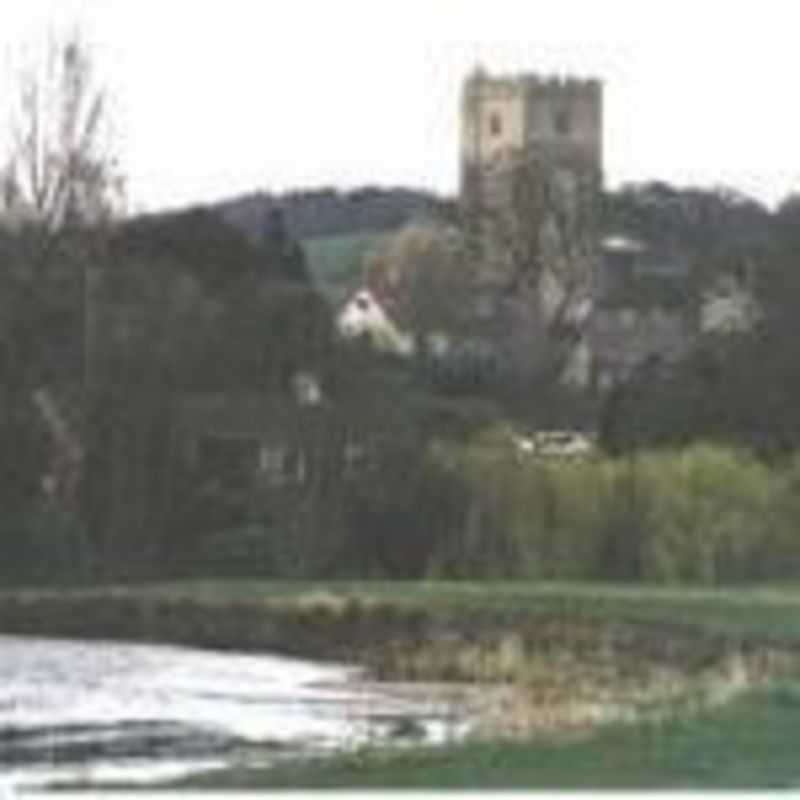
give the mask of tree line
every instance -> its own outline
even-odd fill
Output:
[[[418,334],[418,357],[406,361],[336,338],[332,313],[309,279],[302,249],[275,204],[248,205],[245,228],[231,209],[202,208],[124,219],[121,173],[104,143],[104,99],[84,44],[77,37],[57,46],[41,71],[32,70],[22,81],[10,160],[3,171],[4,226],[0,232],[2,319],[0,424],[3,573],[7,579],[103,579],[226,570],[296,577],[383,576],[611,577],[714,580],[769,575],[790,563],[768,554],[792,550],[783,532],[793,519],[794,455],[800,435],[800,380],[794,355],[800,203],[791,197],[773,213],[730,191],[678,190],[660,183],[598,195],[598,218],[584,217],[563,205],[556,240],[539,238],[548,204],[536,193],[521,196],[525,218],[492,220],[479,249],[454,207],[439,207],[432,222],[401,229],[367,260],[365,279],[395,303],[394,312]],[[555,379],[575,338],[573,310],[586,286],[584,243],[603,230],[617,230],[687,252],[693,291],[700,292],[722,274],[737,274],[757,296],[763,313],[754,330],[724,337],[700,336],[690,355],[675,365],[649,364],[605,396],[586,396]],[[292,456],[294,483],[245,495],[222,474],[240,455],[203,472],[181,461],[178,436],[184,399],[216,394],[269,397]],[[499,303],[532,302],[549,263],[561,263],[560,291],[544,319],[542,359],[523,381],[515,373],[441,372],[428,345],[441,329],[456,339],[485,334],[493,323],[472,313],[489,285]],[[556,422],[597,428],[602,455],[586,463],[521,463],[503,431]],[[747,489],[712,544],[702,526],[718,512],[690,493],[689,471],[719,494],[719,509],[731,500],[721,488],[729,478]],[[316,400],[302,400],[297,379],[310,376],[320,387]],[[769,504],[774,498],[781,513],[756,526]],[[673,453],[711,439],[718,448]],[[547,164],[536,164],[538,184],[547,187]],[[400,206],[417,209],[418,197],[409,195]],[[659,475],[677,475],[674,492]],[[633,470],[640,455],[647,476]]]

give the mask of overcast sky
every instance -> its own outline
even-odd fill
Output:
[[[659,178],[680,185],[728,185],[772,204],[800,185],[800,6],[779,0],[633,2],[626,0],[481,0],[371,0],[0,0],[0,48],[6,65],[19,59],[20,50],[77,21],[95,50],[97,67],[112,93],[117,148],[128,182],[131,208],[140,210],[208,201],[249,191],[369,184],[419,186],[450,194],[458,189],[458,92],[464,76],[478,60],[492,72],[527,71],[601,77],[605,82],[605,172],[608,185]],[[0,76],[0,111],[9,91],[7,67]]]

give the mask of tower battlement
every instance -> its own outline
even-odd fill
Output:
[[[474,190],[475,182],[471,178],[478,172],[496,172],[513,164],[515,159],[534,153],[569,170],[592,171],[602,177],[603,87],[601,81],[593,78],[531,74],[495,76],[478,67],[465,81],[462,93],[461,134],[462,200],[469,201],[467,195]]]
[[[491,94],[512,94],[523,93],[529,90],[542,90],[550,92],[583,93],[602,93],[602,82],[594,78],[580,78],[573,76],[551,75],[542,75],[534,73],[506,76],[494,76],[479,67],[466,79],[464,89],[466,93],[481,92]]]

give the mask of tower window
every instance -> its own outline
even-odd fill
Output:
[[[569,135],[572,125],[572,121],[568,109],[563,108],[556,111],[554,121],[554,125],[556,133],[561,136]]]
[[[495,136],[499,136],[502,132],[502,119],[500,115],[496,113],[492,113],[489,118],[489,129],[490,135]]]

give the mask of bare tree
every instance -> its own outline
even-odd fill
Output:
[[[108,222],[122,206],[122,180],[109,147],[110,141],[105,93],[96,80],[90,51],[78,31],[61,40],[50,39],[41,57],[28,61],[19,76],[9,124],[11,147],[0,165],[0,239],[5,253],[0,274],[2,325],[0,331],[3,395],[2,439],[5,450],[17,452],[17,464],[6,464],[10,490],[9,502],[30,506],[41,490],[41,480],[48,478],[36,429],[48,431],[51,447],[70,451],[51,460],[79,470],[81,458],[81,436],[65,422],[84,416],[82,393],[69,392],[74,409],[68,409],[58,397],[55,374],[68,353],[76,362],[85,361],[89,287],[91,265],[99,263]],[[75,476],[56,476],[50,485],[76,486]]]
[[[13,244],[13,268],[7,265],[2,278],[6,296],[13,298],[15,324],[28,329],[45,304],[51,303],[66,282],[81,286],[78,301],[87,313],[91,263],[99,262],[98,251],[105,241],[108,223],[122,207],[123,182],[110,148],[110,134],[105,91],[96,81],[90,50],[77,31],[62,40],[50,40],[42,56],[27,63],[21,72],[10,124],[12,146],[0,174],[0,230]]]
[[[78,32],[61,41],[50,41],[42,58],[24,68],[19,79],[19,90],[11,120],[12,146],[4,172],[4,198],[7,212],[16,223],[35,226],[40,236],[44,233],[49,237],[75,224],[94,225],[107,220],[120,206],[122,195],[122,181],[109,147],[109,133],[105,91],[96,81],[90,51]]]
[[[473,260],[469,258],[464,239],[457,229],[433,223],[412,223],[384,239],[365,261],[365,282],[384,305],[394,321],[414,332],[419,344],[425,347],[430,336],[436,333],[452,334],[465,333],[469,325],[474,297]]]

